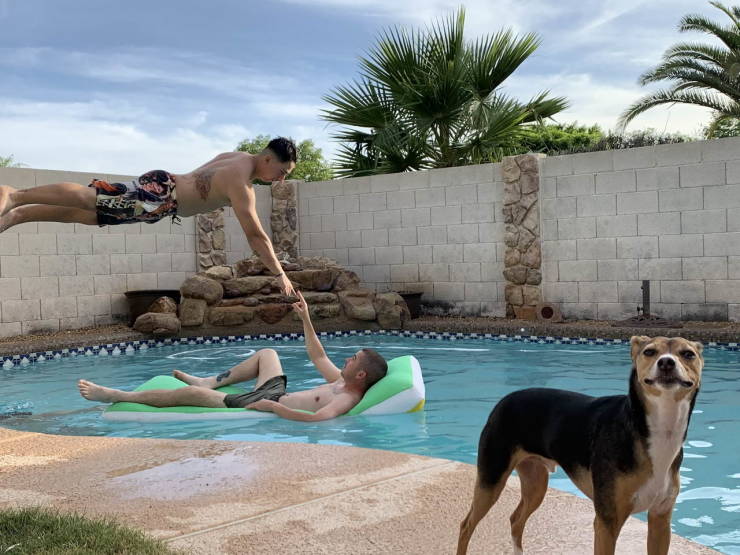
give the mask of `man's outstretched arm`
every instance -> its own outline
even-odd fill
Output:
[[[257,214],[255,194],[252,186],[238,183],[229,188],[229,198],[235,214],[244,232],[249,245],[271,272],[276,274],[282,290],[285,295],[294,296],[295,292],[293,286],[282,269],[281,265],[276,256],[272,243],[263,228]]]
[[[311,361],[327,382],[332,383],[341,377],[341,371],[331,362],[315,332],[310,317],[310,313],[306,301],[300,292],[296,292],[300,300],[292,305],[293,309],[300,317],[303,324],[306,348]]]
[[[248,405],[244,409],[253,409],[263,411],[273,412],[282,418],[296,421],[311,422],[329,420],[346,413],[358,403],[352,396],[346,394],[338,396],[327,405],[314,413],[308,413],[292,409],[277,402],[264,399]]]

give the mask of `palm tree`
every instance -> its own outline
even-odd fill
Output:
[[[706,133],[710,137],[714,136],[718,126],[724,122],[740,120],[740,6],[727,7],[719,2],[713,0],[710,4],[725,13],[731,20],[729,24],[723,26],[700,15],[686,15],[679,24],[679,32],[700,31],[718,39],[720,44],[716,46],[702,43],[679,43],[668,49],[663,55],[663,60],[658,66],[642,75],[639,82],[643,85],[664,81],[672,82],[671,88],[659,90],[642,98],[629,107],[620,117],[619,125],[622,129],[639,114],[655,106],[663,104],[682,103],[710,108],[714,114]]]
[[[468,42],[463,39],[465,15],[462,7],[456,14],[426,29],[408,31],[397,27],[384,31],[367,56],[360,58],[361,77],[351,84],[338,87],[323,99],[333,107],[322,112],[323,119],[345,126],[333,137],[342,142],[337,157],[338,176],[353,176],[455,166],[499,160],[514,144],[524,128],[564,110],[568,105],[564,97],[548,98],[548,92],[542,92],[527,103],[521,103],[501,92],[502,83],[539,47],[540,39],[531,33],[519,38],[507,30]]]

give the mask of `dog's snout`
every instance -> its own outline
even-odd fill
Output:
[[[658,371],[665,373],[671,373],[675,370],[676,366],[675,359],[669,356],[665,356],[660,358],[657,363]]]

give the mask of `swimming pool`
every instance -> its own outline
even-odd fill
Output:
[[[209,345],[176,345],[112,356],[81,356],[1,369],[0,413],[20,412],[33,414],[3,417],[0,425],[19,430],[69,435],[296,442],[347,445],[400,451],[475,463],[478,437],[491,408],[505,393],[532,385],[570,389],[594,395],[624,394],[630,369],[628,345],[582,345],[511,342],[480,339],[437,340],[372,335],[368,336],[322,339],[330,357],[337,362],[361,347],[373,347],[389,358],[411,353],[421,361],[427,388],[427,406],[422,413],[385,416],[344,417],[331,421],[305,424],[277,419],[163,423],[135,423],[109,422],[101,418],[102,406],[80,398],[74,384],[80,376],[108,386],[131,389],[152,376],[176,368],[201,376],[219,372],[264,346],[276,349],[283,360],[291,391],[322,384],[321,376],[309,365],[302,342],[261,340]],[[707,348],[702,387],[691,423],[681,472],[682,490],[674,513],[673,531],[731,555],[740,554],[740,353]],[[578,493],[560,469],[550,479],[550,486]]]

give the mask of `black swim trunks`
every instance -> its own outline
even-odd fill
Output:
[[[276,401],[286,393],[287,379],[286,375],[280,375],[269,379],[254,391],[240,394],[227,394],[223,401],[227,408],[242,408],[251,403],[264,399]]]
[[[173,222],[177,224],[177,202],[174,176],[162,170],[153,170],[128,183],[109,183],[103,180],[93,179],[89,186],[96,188],[96,208],[99,226],[140,222],[153,223],[167,216],[173,216]]]

